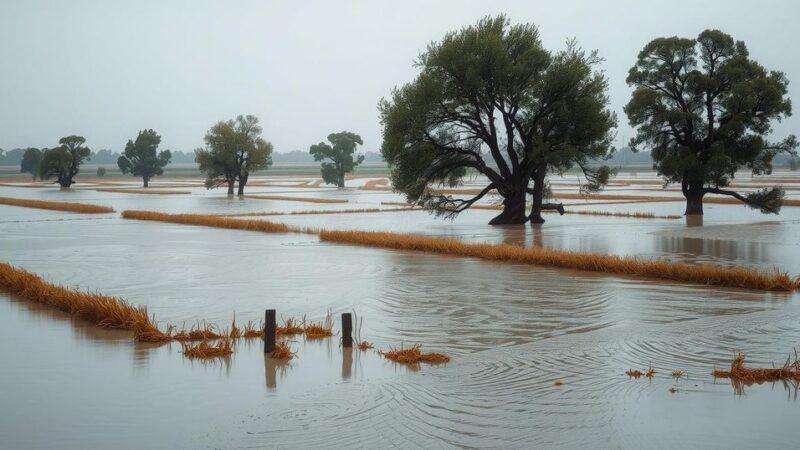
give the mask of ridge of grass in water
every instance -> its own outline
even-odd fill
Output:
[[[711,374],[716,378],[729,378],[735,381],[746,383],[759,383],[786,380],[795,380],[800,381],[800,361],[795,353],[794,361],[790,356],[786,361],[783,366],[770,368],[748,368],[744,367],[745,355],[740,353],[734,357],[729,371],[715,369]]]
[[[233,352],[233,339],[229,337],[222,337],[217,340],[217,342],[213,344],[206,340],[204,340],[196,344],[192,344],[181,342],[184,356],[191,359],[198,358],[214,358],[230,356]]]
[[[191,194],[191,191],[181,190],[176,190],[153,188],[93,188],[92,190],[99,192],[124,193],[139,194],[164,195],[187,194]]]
[[[129,219],[146,220],[168,222],[181,224],[206,226],[231,229],[237,229],[266,232],[287,232],[294,231],[287,225],[280,223],[258,220],[249,220],[209,215],[193,214],[173,214],[150,211],[130,210],[126,210],[122,212],[122,218]]]
[[[171,340],[169,334],[161,332],[152,317],[148,314],[146,306],[133,306],[121,298],[96,293],[73,290],[46,281],[39,276],[5,263],[0,263],[0,285],[9,292],[22,298],[54,308],[92,323],[102,328],[128,330],[133,331],[136,341],[155,342],[163,342]]]
[[[522,247],[504,244],[467,243],[456,239],[382,232],[320,230],[320,237],[322,241],[404,250],[420,251],[439,254],[480,258],[488,260],[556,267],[604,273],[631,275],[654,279],[689,282],[700,284],[774,291],[792,291],[800,288],[800,277],[793,279],[786,273],[775,269],[771,272],[764,272],[747,268],[733,267],[704,266],[658,260],[583,252],[576,252],[535,247]]]
[[[416,344],[408,348],[392,348],[388,350],[377,352],[383,357],[392,361],[404,364],[418,364],[422,362],[432,364],[437,364],[449,362],[450,360],[449,356],[442,353],[432,352],[421,352],[421,344]]]
[[[345,199],[317,198],[319,197],[298,197],[275,195],[271,195],[254,194],[250,195],[246,195],[246,198],[251,198],[271,200],[296,201],[297,202],[320,203],[348,203],[349,201]]]
[[[52,210],[64,211],[88,214],[101,213],[108,213],[115,212],[113,208],[107,206],[69,202],[58,202],[38,200],[13,198],[7,197],[0,197],[0,204],[12,206],[25,207]]]
[[[648,219],[680,219],[684,216],[678,215],[657,215],[651,212],[619,212],[605,211],[583,210],[566,210],[563,214],[588,215],[601,216],[624,217]],[[471,209],[498,210],[502,210],[502,206],[486,205],[472,205]],[[380,204],[393,206],[404,205],[408,205],[408,209],[422,209],[420,208],[413,208],[410,204],[399,202],[383,202]],[[542,213],[557,213],[557,211],[551,210],[543,210]]]

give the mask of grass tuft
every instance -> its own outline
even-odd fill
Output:
[[[191,359],[199,358],[203,359],[210,358],[225,357],[230,356],[233,352],[233,340],[228,337],[222,337],[215,345],[206,340],[196,344],[191,344],[182,342],[183,352],[184,356]]]
[[[304,323],[304,332],[307,339],[318,339],[333,336],[333,319],[330,311],[325,317],[324,321]]]
[[[759,383],[784,380],[796,380],[800,381],[800,361],[795,353],[794,360],[789,356],[783,366],[770,368],[748,368],[744,367],[745,355],[740,353],[734,357],[729,371],[715,369],[711,374],[716,378],[728,378],[745,383]]]
[[[292,351],[287,342],[277,342],[275,349],[271,352],[270,357],[276,359],[292,359],[296,354],[296,352]]]
[[[427,353],[423,353],[421,350],[421,344],[416,344],[408,348],[391,348],[390,350],[378,352],[381,356],[392,361],[404,364],[417,364],[422,363],[437,364],[449,362],[450,360],[449,356],[442,353],[431,352]]]

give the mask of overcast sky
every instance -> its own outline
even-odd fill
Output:
[[[83,134],[90,148],[120,150],[140,129],[153,128],[162,135],[162,148],[189,151],[201,145],[204,133],[214,122],[241,114],[256,114],[264,125],[264,136],[281,152],[307,148],[334,131],[347,130],[362,134],[365,150],[379,150],[381,133],[376,104],[396,86],[414,79],[413,61],[429,42],[489,14],[506,13],[512,21],[537,23],[545,47],[554,50],[563,49],[565,39],[575,36],[583,47],[600,51],[611,84],[610,99],[620,121],[617,146],[633,135],[622,109],[631,93],[624,80],[640,49],[653,38],[663,36],[694,37],[705,28],[718,28],[747,43],[752,57],[770,69],[785,71],[791,81],[790,96],[800,105],[800,61],[798,29],[800,1],[743,1],[739,0],[645,1],[624,0],[594,1],[351,1],[77,1],[0,0],[0,148],[54,146],[62,135]],[[778,134],[800,133],[800,112],[775,127]]]

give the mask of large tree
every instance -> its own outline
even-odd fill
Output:
[[[36,148],[29,148],[25,150],[20,166],[20,173],[27,173],[32,175],[34,182],[39,172],[39,171],[43,156],[42,151]]]
[[[674,37],[653,39],[639,54],[636,65],[630,69],[627,82],[635,88],[630,101],[624,108],[631,125],[638,128],[637,136],[631,140],[631,147],[650,146],[655,168],[667,183],[680,183],[687,202],[685,215],[703,215],[703,198],[707,193],[731,196],[765,213],[778,213],[785,193],[778,186],[743,195],[727,188],[738,169],[747,167],[754,174],[771,173],[773,156],[781,152],[795,153],[797,143],[794,134],[776,142],[769,141],[771,122],[791,115],[791,103],[786,96],[788,81],[783,72],[769,71],[750,58],[745,44],[718,30],[705,30],[695,39]]]
[[[360,136],[354,133],[343,131],[342,132],[329,134],[327,138],[330,144],[322,142],[311,146],[309,153],[314,156],[314,161],[320,161],[329,160],[322,163],[321,168],[321,175],[326,184],[334,184],[341,188],[345,187],[345,174],[353,171],[356,166],[363,162],[365,156],[361,155],[354,157],[357,145],[364,145]]]
[[[143,180],[143,185],[146,189],[151,178],[163,174],[163,169],[170,161],[172,153],[168,150],[157,152],[158,147],[161,141],[161,137],[156,132],[151,129],[147,129],[139,132],[135,141],[129,140],[126,145],[123,155],[118,158],[117,163],[123,174],[131,173],[134,176],[141,176]]]
[[[572,44],[567,52],[555,56],[542,47],[537,28],[533,24],[511,25],[504,16],[484,18],[476,24],[448,34],[441,41],[430,44],[419,60],[420,73],[414,81],[394,90],[390,99],[382,100],[379,107],[384,128],[381,152],[390,166],[392,182],[395,189],[406,194],[408,201],[451,217],[467,209],[490,192],[495,191],[503,198],[503,211],[491,220],[489,224],[515,224],[527,222],[526,196],[540,186],[539,199],[544,195],[544,174],[549,170],[570,165],[561,161],[582,162],[605,145],[605,135],[614,118],[605,110],[604,92],[597,95],[592,91],[598,86],[604,90],[606,81],[592,71],[594,55],[586,56]],[[470,199],[461,199],[436,193],[437,186],[457,186],[468,173],[484,175],[489,183]],[[598,127],[591,126],[586,138],[579,138],[579,129],[598,117],[602,119]],[[590,98],[594,100],[590,109],[583,102]],[[559,207],[539,202],[539,207]],[[537,222],[541,219],[537,212],[533,217]],[[570,101],[581,100],[575,107]]]
[[[84,146],[85,137],[73,135],[64,137],[59,140],[59,146],[44,151],[39,173],[40,179],[45,180],[55,177],[62,189],[69,188],[74,182],[74,178],[79,172],[81,164],[85,161],[90,159],[90,149]]]
[[[233,195],[234,183],[238,181],[238,195],[243,195],[250,173],[268,168],[272,163],[271,155],[273,150],[272,144],[260,137],[262,130],[256,117],[251,115],[244,116],[238,115],[235,120],[221,121],[214,125],[205,136],[206,148],[195,150],[195,160],[199,165],[202,172],[206,174],[206,187],[210,189],[223,184],[228,184],[228,194]]]
[[[532,174],[532,204],[529,218],[532,223],[545,223],[541,213],[544,209],[554,209],[564,214],[563,205],[542,202],[549,190],[546,184],[546,177],[549,172],[561,174],[577,166],[587,181],[580,186],[583,193],[596,192],[605,186],[613,172],[607,165],[598,166],[596,161],[608,157],[613,150],[611,143],[613,136],[612,130],[616,125],[616,116],[608,108],[609,99],[607,95],[608,81],[604,74],[595,68],[603,61],[595,51],[588,54],[577,46],[576,41],[570,40],[566,50],[556,54],[544,74],[541,84],[541,91],[550,93],[549,107],[541,109],[533,131],[534,143],[531,148],[530,157],[534,168]]]

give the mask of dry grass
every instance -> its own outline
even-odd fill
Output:
[[[63,211],[89,214],[102,213],[108,213],[115,212],[113,208],[105,206],[89,204],[66,202],[57,202],[37,200],[4,197],[0,197],[0,204],[13,206]]]
[[[646,371],[644,375],[644,376],[648,378],[652,378],[655,376],[656,372],[652,367],[649,367]]]
[[[604,216],[649,219],[679,219],[684,216],[679,215],[657,215],[651,212],[615,212],[605,211],[583,210],[568,210],[563,213],[566,214]],[[502,207],[498,205],[491,205],[475,204],[470,209],[491,210],[502,210]],[[406,210],[419,209],[405,203],[399,202],[382,202],[381,205],[388,205],[392,206],[407,205]],[[558,211],[550,210],[544,210],[543,213],[558,213]]]
[[[293,352],[289,346],[287,342],[277,342],[275,349],[271,352],[270,357],[276,359],[291,359],[295,356],[296,352]]]
[[[686,373],[682,370],[673,370],[671,373],[671,377],[677,380],[681,378],[685,378],[686,377]]]
[[[172,214],[149,211],[126,210],[122,212],[122,217],[128,219],[159,221],[191,225],[197,225],[231,229],[238,229],[251,231],[270,232],[287,232],[292,231],[289,226],[280,223],[258,220],[247,220],[230,218],[210,215],[188,214]]]
[[[227,333],[218,332],[217,328],[215,325],[197,321],[199,322],[192,326],[189,330],[183,329],[171,335],[173,339],[179,341],[194,341],[201,340],[218,339],[224,337]]]
[[[744,367],[745,355],[740,353],[734,357],[729,371],[717,370],[716,368],[711,374],[716,378],[729,378],[739,382],[748,383],[758,383],[785,380],[796,380],[800,381],[800,362],[796,354],[792,361],[791,355],[786,361],[783,366],[770,368],[748,368]]]
[[[389,180],[385,178],[379,178],[381,179],[376,179],[367,181],[364,185],[364,187],[369,188],[385,186],[389,186]]]
[[[365,340],[360,340],[357,345],[358,348],[363,351],[364,351],[375,348],[373,344]]]
[[[449,356],[442,353],[431,352],[427,353],[423,353],[421,350],[421,344],[416,344],[408,348],[401,347],[400,349],[395,348],[385,351],[379,351],[378,353],[385,358],[398,363],[407,364],[415,364],[424,363],[437,364],[449,362],[450,360]]]
[[[264,331],[263,322],[256,326],[253,321],[248,321],[245,325],[242,332],[242,337],[246,339],[262,338]]]
[[[125,193],[134,194],[168,195],[185,194],[191,194],[191,191],[179,190],[175,190],[152,188],[94,188],[90,190],[92,190],[99,192]]]
[[[303,210],[286,212],[276,211],[258,212],[231,214],[227,213],[218,215],[225,217],[245,217],[268,216],[304,215],[346,214],[373,213],[401,211],[404,211],[412,209],[411,207],[405,207],[403,208],[369,208],[353,209],[331,210]]]
[[[102,328],[128,330],[133,331],[136,341],[153,342],[165,342],[171,339],[170,335],[159,330],[154,319],[149,315],[145,306],[133,306],[120,298],[94,293],[73,290],[48,282],[36,275],[5,263],[0,263],[0,286],[7,291],[24,299],[45,305],[57,309],[94,324]]]
[[[285,319],[283,325],[276,326],[276,336],[289,336],[303,334],[305,330],[303,324],[293,318]]]
[[[695,265],[666,261],[583,252],[574,252],[534,247],[527,248],[506,244],[467,243],[456,239],[383,232],[321,230],[319,240],[339,243],[458,256],[513,263],[519,263],[605,273],[611,273],[655,279],[696,283],[700,284],[774,291],[791,291],[800,288],[800,277],[793,279],[787,274],[776,269],[771,272],[764,272],[746,268]]]
[[[564,383],[560,380],[555,380],[553,383],[554,386],[562,386],[563,384]]]
[[[191,359],[199,358],[203,359],[210,358],[226,357],[233,354],[233,339],[226,337],[222,337],[216,344],[212,344],[205,340],[197,344],[180,343],[182,344],[184,356]]]
[[[324,203],[328,204],[333,203],[348,203],[348,200],[344,199],[319,198],[317,197],[294,197],[290,196],[270,195],[257,195],[248,195],[245,197],[250,198],[270,200],[294,201],[298,202],[315,203]]]
[[[639,370],[637,370],[629,369],[629,370],[625,372],[625,374],[632,378],[637,379],[644,375],[644,373]]]
[[[307,339],[318,339],[333,336],[333,318],[331,313],[329,312],[323,321],[319,322],[314,322],[304,323],[303,329]]]

